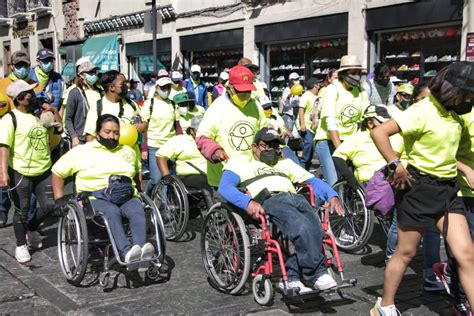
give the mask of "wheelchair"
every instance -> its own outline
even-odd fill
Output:
[[[76,286],[88,286],[96,284],[98,280],[103,289],[109,286],[112,267],[117,264],[122,267],[126,267],[132,264],[139,264],[141,273],[145,269],[141,266],[147,266],[144,276],[153,281],[157,280],[160,275],[160,268],[164,260],[166,248],[163,224],[161,217],[153,201],[146,194],[140,193],[140,199],[145,211],[148,242],[152,243],[155,249],[155,255],[150,260],[136,261],[127,264],[121,259],[107,220],[100,211],[93,209],[88,198],[83,198],[69,201],[64,216],[59,219],[58,232],[58,255],[61,269],[68,282]],[[125,230],[129,235],[128,224],[125,219]],[[97,258],[93,258],[94,251]]]
[[[236,295],[243,293],[250,275],[253,279],[251,287],[254,298],[257,303],[264,306],[272,305],[274,294],[272,283],[274,264],[279,266],[284,286],[283,293],[284,299],[297,301],[320,295],[321,291],[317,290],[300,295],[298,290],[288,288],[288,278],[286,272],[284,257],[290,255],[293,251],[291,243],[282,236],[274,225],[270,223],[268,217],[260,215],[258,220],[251,219],[244,211],[237,208],[226,202],[218,202],[209,210],[204,220],[201,235],[201,253],[203,262],[210,284],[216,289],[227,294]],[[314,195],[311,187],[304,187],[299,190],[307,190],[310,202],[320,217],[324,235],[322,248],[326,258],[324,263],[331,275],[335,277],[334,268],[339,276],[338,286],[334,289],[341,295],[341,288],[356,286],[357,280],[353,279],[348,280],[344,278],[343,269],[335,239],[329,229],[329,211],[325,209],[315,209]],[[278,258],[274,263],[274,254]]]
[[[186,187],[179,177],[172,175],[171,182],[166,184],[161,180],[157,183],[153,189],[151,196],[153,200],[158,207],[160,213],[163,219],[166,239],[170,241],[175,241],[180,239],[185,232],[190,216],[190,211],[191,207],[195,207],[199,211],[209,209],[213,204],[210,191],[202,189]]]
[[[345,180],[335,183],[333,188],[338,194],[342,203],[346,213],[345,217],[341,217],[334,215],[329,215],[329,223],[330,229],[334,236],[337,246],[342,250],[349,252],[357,252],[365,247],[373,234],[375,221],[377,219],[385,235],[388,235],[391,223],[390,216],[385,216],[375,212],[367,208],[365,202],[365,190],[364,186],[360,184],[356,191],[350,188]]]

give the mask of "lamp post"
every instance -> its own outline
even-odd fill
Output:
[[[152,51],[153,73],[157,75],[157,11],[156,0],[146,1],[146,5],[151,5],[151,19],[152,39]]]

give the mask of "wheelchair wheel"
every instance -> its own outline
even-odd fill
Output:
[[[60,218],[58,230],[58,255],[62,271],[68,282],[74,285],[79,285],[83,279],[87,269],[88,251],[88,234],[85,216],[78,202],[70,201],[67,206],[68,206],[65,216]]]
[[[366,207],[364,193],[362,188],[359,188],[355,191],[349,188],[345,181],[342,181],[335,184],[333,188],[339,195],[345,211],[345,217],[342,217],[336,214],[330,214],[329,221],[331,230],[335,238],[338,248],[348,252],[355,252],[365,247],[372,234],[374,226],[374,213]]]
[[[179,179],[173,176],[173,182],[166,186],[161,180],[154,188],[152,195],[153,200],[158,207],[160,213],[163,220],[166,238],[166,239],[171,241],[180,239],[179,238],[184,234],[189,217],[189,203],[185,187]]]
[[[239,294],[244,288],[250,273],[250,246],[248,234],[246,227],[241,217],[224,204],[218,202],[209,211],[205,218],[201,235],[201,250],[203,262],[211,284],[220,291],[230,294]]]
[[[274,296],[272,284],[270,278],[264,278],[263,274],[259,274],[254,277],[252,284],[252,290],[254,297],[255,301],[260,305],[265,306],[269,306],[273,304],[273,300]]]
[[[147,221],[150,220],[150,221],[147,225],[150,229],[149,234],[153,234],[153,238],[156,239],[156,243],[155,248],[160,255],[158,259],[159,263],[162,263],[164,259],[166,251],[166,241],[165,230],[163,222],[157,207],[154,202],[149,196],[144,193],[140,193],[141,200],[143,204],[146,215]]]

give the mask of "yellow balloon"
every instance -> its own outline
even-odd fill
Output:
[[[303,86],[300,84],[296,84],[291,87],[291,94],[297,96],[297,95],[301,95],[303,91]]]
[[[131,124],[121,124],[120,129],[120,134],[119,143],[123,145],[126,145],[130,147],[134,147],[137,141],[138,137],[138,132],[135,126]]]
[[[49,137],[49,145],[51,149],[52,149],[56,147],[60,144],[61,140],[61,136],[58,134],[51,134]]]

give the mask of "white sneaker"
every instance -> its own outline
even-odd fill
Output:
[[[137,245],[134,245],[127,253],[125,256],[124,261],[126,263],[130,263],[134,261],[138,261],[140,260],[142,251],[141,252],[141,247]],[[138,267],[138,263],[136,264],[131,264],[127,266],[127,270],[136,270]]]
[[[141,249],[141,260],[148,260],[152,258],[154,254],[154,248],[152,244],[150,243],[146,243]]]
[[[42,240],[40,234],[37,232],[39,231],[27,231],[27,235],[26,237],[28,246],[34,249],[38,249],[42,248]]]
[[[31,256],[28,249],[27,245],[26,244],[15,248],[15,257],[18,262],[22,264],[26,263],[30,261],[31,261]]]
[[[325,290],[330,289],[337,286],[337,282],[327,273],[326,273],[322,275],[315,281],[314,288],[322,291]]]
[[[288,289],[294,289],[298,288],[299,290],[299,294],[302,294],[313,291],[311,288],[307,287],[300,281],[292,281],[288,282]],[[279,289],[283,291],[284,289],[284,285],[283,281],[280,281],[278,284]]]
[[[395,306],[396,305],[391,305],[383,307],[381,305],[381,297],[378,297],[376,304],[374,306],[370,311],[370,315],[373,316],[398,316],[402,314],[399,311]]]

